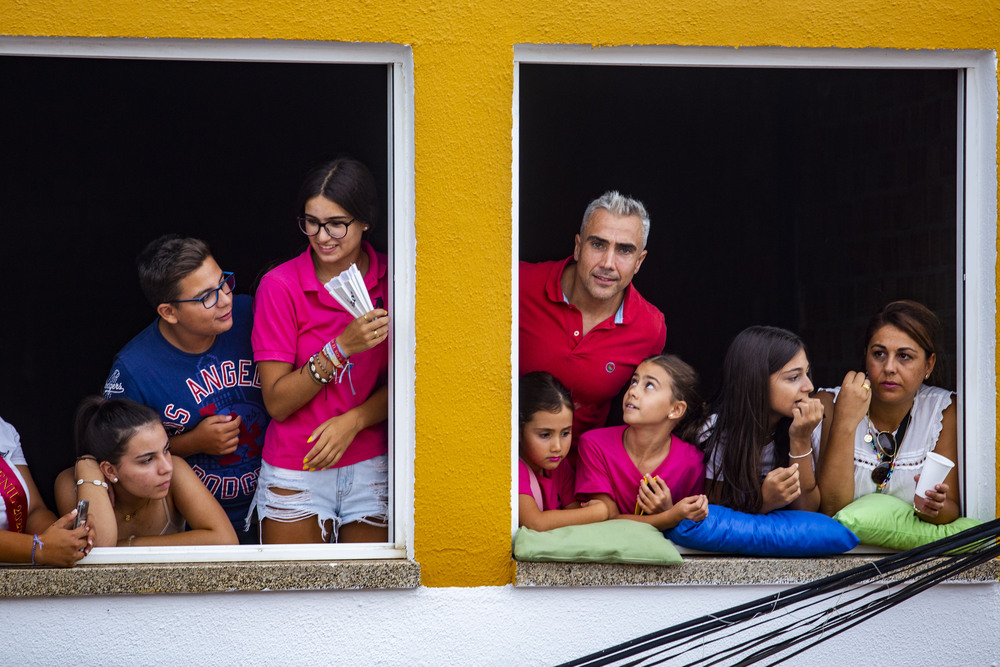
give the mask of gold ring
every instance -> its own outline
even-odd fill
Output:
[[[870,390],[870,383],[866,381],[862,385],[865,390]]]

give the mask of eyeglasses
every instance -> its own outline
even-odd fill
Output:
[[[331,238],[336,239],[344,238],[347,234],[349,226],[356,221],[356,217],[346,221],[342,218],[332,219],[323,222],[311,216],[298,216],[297,220],[301,231],[306,235],[311,237],[317,235],[322,227]]]
[[[235,286],[235,278],[233,272],[224,272],[222,280],[218,286],[198,298],[173,300],[171,303],[193,302],[200,302],[207,310],[215,307],[218,302],[220,290],[226,294],[231,294]]]
[[[894,435],[891,432],[883,431],[876,434],[874,440],[879,457],[879,465],[872,470],[871,479],[876,485],[881,487],[887,480],[892,471],[895,456],[897,452],[897,443]]]

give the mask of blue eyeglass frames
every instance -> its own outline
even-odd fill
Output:
[[[187,299],[178,299],[171,301],[171,303],[194,302],[199,302],[207,309],[213,308],[218,302],[220,290],[226,294],[231,294],[235,286],[235,278],[233,272],[224,272],[220,284],[215,288],[209,291],[202,296],[197,298]]]

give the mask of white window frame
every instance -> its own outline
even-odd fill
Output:
[[[340,64],[379,64],[388,66],[389,134],[389,194],[388,201],[390,298],[393,314],[389,370],[391,391],[389,424],[390,542],[383,544],[356,544],[95,548],[81,564],[128,563],[364,559],[413,559],[413,504],[415,409],[415,276],[416,244],[414,218],[413,50],[404,45],[272,40],[48,38],[0,37],[0,56],[24,56],[158,60],[185,60]]]
[[[996,516],[996,370],[997,186],[997,59],[994,50],[950,50],[826,49],[767,47],[740,48],[644,46],[640,47],[604,47],[515,44],[512,143],[512,263],[511,396],[511,480],[512,534],[518,527],[517,471],[518,443],[517,397],[518,359],[519,139],[519,64],[785,68],[884,69],[951,69],[964,72],[958,83],[959,117],[957,143],[957,255],[956,259],[957,319],[961,327],[957,340],[957,378],[959,421],[959,469],[965,515],[987,522]]]

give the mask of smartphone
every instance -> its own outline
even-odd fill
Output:
[[[85,525],[88,517],[89,505],[89,500],[79,500],[77,507],[77,513],[73,528],[75,529],[83,525]]]

